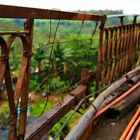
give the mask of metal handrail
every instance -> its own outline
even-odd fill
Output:
[[[25,19],[23,18],[36,19],[53,19],[70,20],[89,20],[104,21],[106,19],[106,15],[89,14],[85,14],[69,12],[65,12],[60,10],[52,10],[46,9],[32,8],[22,7],[12,6],[4,5],[0,5],[0,17],[3,18],[21,18]]]

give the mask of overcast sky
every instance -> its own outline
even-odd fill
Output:
[[[0,0],[0,4],[16,5],[19,6],[34,7],[38,8],[53,9],[58,9],[67,11],[78,10],[89,10],[94,9],[92,10],[106,9],[117,10],[121,10],[123,9],[125,14],[140,14],[140,0]]]

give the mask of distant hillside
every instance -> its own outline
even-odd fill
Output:
[[[1,31],[5,31],[18,30],[21,28],[19,24],[16,24],[15,20],[13,19],[0,19],[0,29]]]
[[[108,10],[95,10],[83,11],[79,10],[74,12],[86,13],[95,14],[101,14],[110,15],[123,14],[123,10],[110,10],[106,9]]]

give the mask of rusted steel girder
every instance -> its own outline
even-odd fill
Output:
[[[70,95],[68,95],[58,104],[53,108],[46,113],[42,115],[42,116],[38,118],[27,127],[25,138],[27,140],[40,140],[40,138],[44,136],[55,124],[57,122],[67,113],[82,99],[85,95],[87,90],[87,86],[85,85],[79,85],[75,90],[70,93]]]
[[[50,10],[31,8],[20,7],[12,6],[0,5],[0,17],[3,18],[18,18],[27,19],[24,27],[24,31],[0,31],[0,43],[2,50],[2,54],[0,62],[0,88],[5,77],[5,80],[7,91],[9,102],[11,121],[11,125],[8,138],[10,140],[20,139],[24,139],[24,137],[26,129],[26,119],[27,111],[28,99],[30,72],[30,64],[32,52],[33,29],[33,19],[46,19],[67,20],[87,20],[100,22],[102,28],[105,22],[107,16],[103,15],[94,15],[75,13],[66,12],[60,11]],[[15,91],[13,91],[12,86],[10,73],[9,62],[9,55],[11,46],[17,37],[19,37],[23,45],[23,51],[22,53],[23,55],[21,67],[19,71],[19,75],[17,81]],[[21,108],[20,113],[19,119],[17,122],[17,108],[20,103]],[[75,97],[73,97],[69,99],[71,100],[67,100],[65,101],[73,105],[73,102],[75,102]],[[5,41],[4,37],[6,34],[9,38]],[[67,109],[68,110],[72,109],[70,105]],[[19,103],[19,98],[21,98],[21,102]],[[18,131],[17,129],[18,126]]]
[[[106,17],[105,15],[93,15],[77,13],[73,13],[60,11],[31,8],[29,8],[12,6],[0,5],[0,18],[23,18],[28,19],[24,27],[24,31],[8,31],[0,32],[0,43],[2,51],[0,62],[0,88],[5,77],[5,80],[7,91],[9,103],[11,120],[11,124],[9,134],[9,139],[11,140],[20,139],[24,139],[26,128],[26,119],[28,99],[29,83],[30,68],[30,64],[32,52],[33,28],[33,19],[45,19],[68,20],[81,20],[100,21],[100,33],[98,55],[98,61],[96,77],[97,85],[97,89],[100,82],[107,84],[119,77],[121,75],[129,70],[134,61],[134,57],[136,50],[138,53],[137,64],[140,64],[140,24],[136,23],[137,15],[135,17],[132,24],[127,25],[123,25],[123,17],[125,16],[120,16],[121,21],[121,25],[114,27],[110,27],[104,28]],[[27,138],[41,137],[45,134],[46,130],[48,131],[62,116],[74,106],[77,97],[68,96],[65,101],[60,105],[56,107],[46,114],[45,117],[50,118],[47,121],[46,118],[40,118],[42,123],[40,125],[36,126],[36,123],[30,126],[34,126],[36,127],[29,132]],[[21,39],[23,46],[23,55],[21,67],[18,78],[15,91],[13,91],[11,81],[8,55],[9,57],[9,51],[12,44],[17,37]],[[21,96],[21,100],[20,104],[21,108],[21,112],[19,117],[18,130],[17,129],[17,112],[16,112],[19,101],[18,100]],[[84,91],[87,87],[84,86],[80,88],[82,89],[78,89],[78,95]],[[4,39],[3,35],[9,35],[8,41]],[[58,120],[55,118],[59,116]],[[15,97],[15,103],[14,100],[14,95]],[[86,83],[87,81],[83,82]]]
[[[8,51],[9,51],[6,41],[5,42],[4,38],[0,37],[0,45],[2,50],[1,55],[2,53],[0,60],[0,87],[1,87],[4,77],[5,79],[6,86],[8,98],[9,103],[10,113],[11,122],[9,132],[8,139],[14,140],[14,139],[16,140],[17,139],[16,130],[16,121],[17,117],[16,114],[16,110],[15,106],[14,97],[12,89],[11,79],[9,65],[8,58],[9,54]]]
[[[32,20],[28,20],[25,22],[29,25],[27,26],[25,26],[25,31],[21,32],[4,32],[0,34],[3,35],[9,35],[8,39],[5,41],[4,37],[0,37],[0,45],[2,49],[1,57],[0,62],[0,87],[1,87],[3,79],[5,78],[5,82],[7,91],[8,98],[10,111],[10,121],[11,123],[9,131],[8,138],[9,140],[24,139],[25,132],[26,126],[26,116],[28,100],[29,84],[30,62],[32,51],[32,32],[33,22]],[[9,65],[9,61],[10,49],[14,41],[18,36],[21,40],[23,45],[23,55],[21,68],[19,74],[18,81],[17,79],[16,87],[15,91],[13,91],[12,86],[10,71]],[[19,129],[17,132],[17,108],[19,101],[18,103],[20,96],[21,98],[21,102],[20,104],[21,108],[21,112],[19,117],[19,121],[18,126],[19,124]],[[20,125],[23,124],[22,126]]]
[[[106,20],[106,18],[104,18],[104,19],[101,23],[100,27],[98,28],[100,28],[99,39],[98,55],[97,63],[96,74],[96,89],[97,91],[99,87],[99,83],[101,74],[101,66],[102,56],[102,52],[101,54],[103,47],[103,42],[104,32],[104,28]]]
[[[29,32],[30,33],[25,35],[27,36],[25,36],[27,39],[28,43],[27,45],[28,49],[27,51],[25,50],[23,55],[25,58],[25,63],[28,63],[25,65],[23,61],[22,65],[23,63],[22,70],[26,65],[26,68],[24,74],[24,78],[22,83],[21,94],[21,101],[20,106],[21,108],[19,120],[18,133],[18,139],[24,140],[24,138],[26,130],[26,124],[27,114],[28,98],[29,89],[30,73],[30,67],[31,63],[32,49],[33,33],[33,29],[34,21],[32,19],[28,19],[25,23],[24,28],[24,30]],[[18,96],[20,95],[17,95],[15,92],[15,96]],[[22,71],[21,73],[22,76]]]
[[[105,18],[106,20],[106,15],[101,15],[93,14],[95,15],[77,13],[67,12],[55,10],[52,10],[32,8],[19,7],[15,6],[0,5],[0,17],[3,18],[21,18],[38,19],[53,19],[70,20],[91,20],[100,21],[104,21]]]

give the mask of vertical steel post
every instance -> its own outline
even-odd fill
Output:
[[[6,86],[8,97],[9,106],[10,110],[10,114],[11,122],[8,136],[8,140],[17,140],[17,113],[14,100],[14,95],[12,87],[11,77],[10,72],[9,64],[7,61],[7,65],[5,75],[5,80]]]
[[[99,28],[100,28],[99,39],[98,55],[97,65],[96,74],[96,92],[99,88],[99,83],[101,75],[101,68],[102,58],[102,54],[103,40],[104,28],[107,16],[105,14],[104,17],[102,21],[101,20],[101,24]]]
[[[25,31],[29,31],[29,33],[30,34],[26,35],[26,37],[28,41],[28,52],[25,52],[28,54],[23,54],[27,56],[24,56],[28,58],[28,63],[25,74],[24,79],[23,86],[21,94],[21,101],[20,106],[21,108],[19,121],[18,132],[18,139],[20,140],[24,140],[24,138],[26,130],[27,113],[28,99],[29,88],[30,74],[30,66],[32,53],[32,49],[33,33],[33,27],[34,23],[33,19],[30,19],[26,20],[24,28]]]

